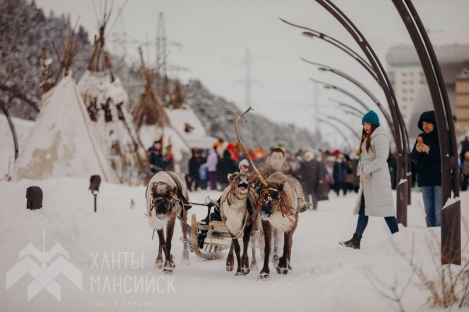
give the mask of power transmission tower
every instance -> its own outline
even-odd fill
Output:
[[[251,91],[252,87],[254,84],[258,84],[262,85],[262,83],[256,80],[252,79],[251,71],[252,61],[250,49],[246,49],[245,54],[245,58],[243,62],[244,63],[245,71],[245,79],[237,82],[235,83],[241,83],[244,85],[245,89],[245,102],[246,108],[253,107],[254,109],[254,107],[251,102]]]
[[[164,16],[164,12],[159,12],[157,28],[156,47],[156,68],[158,69],[158,73],[156,81],[158,93],[160,94],[163,101],[166,105],[167,80],[168,82],[167,69],[168,69],[167,64],[168,53],[167,52],[168,46],[173,46],[182,47],[181,43],[168,42],[166,35]]]

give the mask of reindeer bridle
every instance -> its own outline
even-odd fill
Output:
[[[176,205],[176,202],[180,202],[180,200],[176,194],[170,191],[169,195],[165,196],[160,196],[154,197],[154,195],[152,192],[152,198],[150,214],[153,209],[155,209],[155,215],[156,213],[156,207],[160,205],[163,201],[166,202],[166,206],[168,210],[168,213],[172,211]],[[155,182],[153,186],[156,184]],[[156,204],[155,206],[155,202],[156,200]]]
[[[289,219],[289,221],[293,223],[293,220],[288,213],[287,209],[289,208],[286,203],[284,191],[280,191],[280,193],[277,189],[273,188],[262,188],[261,191],[259,199],[256,208],[259,212],[261,209],[262,204],[264,201],[266,196],[267,196],[267,200],[271,202],[274,200],[269,192],[270,191],[277,192],[279,197],[279,208],[281,212],[283,217],[285,217]]]

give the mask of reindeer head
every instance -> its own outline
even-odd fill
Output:
[[[152,210],[155,209],[155,213],[158,218],[162,220],[166,219],[171,211],[175,204],[175,198],[176,186],[173,190],[168,184],[160,182],[156,182],[152,184],[151,189],[152,198],[151,207]]]
[[[260,210],[260,215],[263,220],[269,220],[271,216],[274,211],[280,209],[284,184],[282,183],[268,182],[267,187],[260,188],[259,193],[259,199],[257,209]]]
[[[231,188],[235,194],[239,199],[244,199],[249,195],[250,183],[250,179],[249,175],[242,173],[236,173],[232,174],[228,174],[228,179],[230,183],[231,187]]]

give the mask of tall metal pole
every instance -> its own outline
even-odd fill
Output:
[[[397,189],[397,220],[405,226],[407,226],[407,205],[409,200],[408,161],[409,150],[407,142],[405,125],[391,84],[385,70],[371,46],[361,32],[343,12],[329,0],[315,0],[322,6],[334,17],[342,24],[360,47],[373,68],[375,73],[384,92],[393,118],[393,123],[395,131],[395,140],[398,153],[398,162],[397,166],[399,182]]]
[[[441,234],[441,264],[461,264],[461,203],[459,199],[459,173],[456,137],[453,116],[444,81],[439,64],[432,45],[424,26],[411,0],[392,0],[404,23],[416,49],[424,72],[427,80],[435,112],[439,139],[441,163],[442,185],[442,202],[445,208],[442,211]],[[455,199],[450,203],[452,191]]]

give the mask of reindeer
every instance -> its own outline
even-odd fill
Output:
[[[183,178],[179,175],[173,172],[165,172],[161,171],[154,175],[149,182],[146,192],[146,205],[149,218],[149,226],[158,232],[159,244],[158,255],[155,262],[155,268],[163,269],[163,273],[170,274],[174,272],[175,264],[173,256],[171,253],[171,245],[175,224],[176,217],[180,216],[183,235],[183,264],[189,264],[189,254],[187,238],[187,211],[184,207],[183,202],[188,200],[188,192],[186,184]],[[165,255],[165,260],[163,264],[162,251]],[[166,239],[165,241],[164,228],[166,225]]]
[[[243,276],[250,273],[249,258],[247,252],[251,234],[256,218],[251,216],[252,210],[249,212],[250,179],[247,174],[240,173],[228,174],[228,179],[230,184],[223,192],[220,203],[221,208],[220,211],[223,221],[232,239],[230,250],[226,262],[226,267],[227,271],[232,271],[234,267],[233,249],[234,249],[238,265],[235,276]],[[243,238],[243,254],[240,258],[240,246],[238,240],[239,236]],[[253,253],[253,260],[255,258]]]
[[[279,259],[276,270],[280,274],[287,274],[291,267],[290,263],[293,234],[297,227],[299,210],[304,210],[299,205],[299,189],[294,178],[286,175],[280,172],[276,172],[268,177],[267,182],[262,178],[263,187],[259,188],[259,199],[256,208],[259,212],[265,237],[265,245],[264,266],[260,273],[259,279],[266,280],[270,279],[269,258],[272,233],[272,227],[284,233],[283,254]]]
[[[256,168],[250,157],[248,157],[254,172],[262,185],[255,191],[256,203],[256,208],[260,217],[265,240],[264,255],[264,264],[259,276],[259,280],[266,280],[270,279],[269,259],[270,255],[272,234],[272,227],[284,233],[283,256],[279,259],[276,270],[280,274],[287,274],[289,269],[291,269],[290,260],[293,234],[297,226],[298,220],[298,211],[302,212],[306,210],[307,203],[303,203],[303,191],[301,185],[295,178],[286,175],[280,172],[276,172],[270,175],[266,181]],[[235,120],[235,129],[239,143],[245,155],[249,155],[241,141],[238,130],[237,123],[251,108],[249,108]]]

